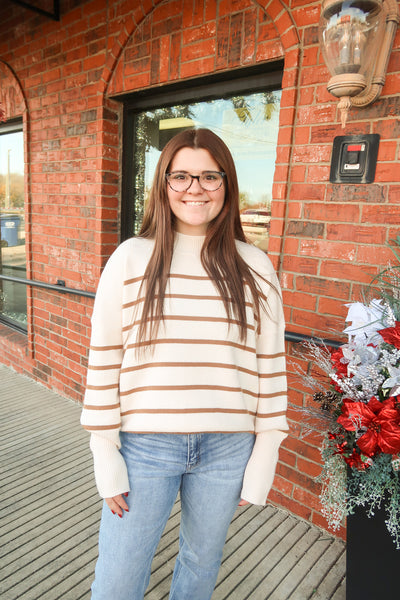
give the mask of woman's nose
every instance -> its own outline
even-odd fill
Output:
[[[203,189],[200,184],[199,181],[198,177],[192,177],[192,182],[187,191],[193,193],[197,194],[203,192]]]

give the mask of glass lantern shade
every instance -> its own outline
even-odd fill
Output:
[[[378,33],[382,4],[382,0],[323,0],[319,31],[321,49],[327,66],[333,78],[328,82],[328,90],[336,96],[353,96],[359,93],[366,87],[368,76],[367,74],[372,72],[378,49]]]

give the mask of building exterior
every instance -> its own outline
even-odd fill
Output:
[[[396,37],[381,98],[367,109],[351,109],[345,129],[341,128],[336,99],[325,89],[329,77],[317,39],[321,2],[302,0],[70,0],[35,2],[42,12],[3,0],[0,9],[0,104],[5,110],[0,128],[0,192],[1,230],[0,361],[79,402],[83,398],[93,296],[103,265],[120,241],[137,232],[154,159],[165,141],[179,128],[198,124],[210,126],[227,138],[236,152],[243,189],[241,204],[244,227],[251,240],[267,250],[281,278],[287,322],[289,361],[303,363],[293,352],[297,334],[337,338],[347,311],[345,304],[359,299],[362,288],[393,257],[387,243],[400,232],[400,34]],[[318,498],[319,488],[314,479],[320,469],[320,435],[316,431],[301,440],[301,406],[310,401],[290,365],[290,406],[291,434],[283,446],[271,500],[322,527],[326,527]],[[370,184],[333,183],[329,181],[333,141],[339,135],[380,134],[375,180]]]

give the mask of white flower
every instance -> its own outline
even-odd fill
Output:
[[[364,341],[362,345],[358,344],[354,345],[347,344],[342,346],[343,355],[346,360],[342,362],[347,362],[352,365],[368,365],[376,363],[378,361],[380,353],[376,347],[372,346],[366,346]]]
[[[367,366],[376,364],[380,354],[378,349],[373,346],[366,346],[364,340],[362,344],[346,344],[342,346],[343,359],[341,359],[342,364],[347,364],[347,373],[348,377],[355,375],[361,371],[365,377],[364,373]]]
[[[383,382],[382,387],[384,388],[394,388],[394,389],[400,386],[400,367],[398,367],[388,366],[388,369],[390,377]],[[395,395],[394,393],[392,394],[391,392],[391,395]]]
[[[352,324],[344,329],[344,333],[348,335],[350,340],[356,343],[371,344],[379,345],[383,340],[378,331],[387,327],[387,307],[381,300],[373,299],[368,306],[358,302],[345,305],[349,308],[346,321]]]

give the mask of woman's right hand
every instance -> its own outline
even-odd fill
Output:
[[[116,496],[109,498],[105,498],[105,501],[113,514],[117,514],[121,519],[124,511],[129,512],[128,506],[124,497],[128,497],[128,491],[124,494],[120,494]]]

